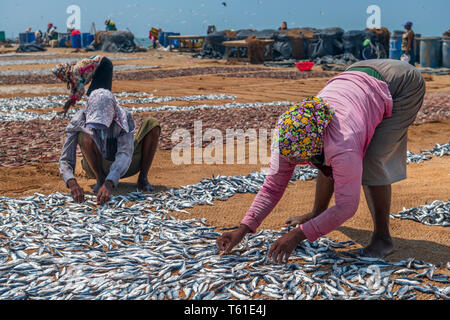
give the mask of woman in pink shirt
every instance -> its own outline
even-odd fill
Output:
[[[277,135],[273,140],[279,151],[274,150],[265,182],[237,231],[225,233],[217,239],[218,248],[228,254],[249,232],[254,233],[263,220],[273,209],[281,198],[290,180],[296,165],[311,164],[319,169],[314,206],[312,212],[305,215],[291,218],[286,221],[287,225],[300,226],[286,234],[273,244],[268,257],[279,263],[287,260],[294,249],[303,240],[313,241],[336,229],[355,214],[359,205],[361,184],[374,222],[374,230],[371,242],[363,251],[366,256],[383,257],[393,251],[393,245],[389,230],[389,221],[391,194],[391,184],[406,178],[406,152],[407,132],[422,105],[425,92],[425,82],[419,71],[405,62],[393,60],[368,60],[354,64],[345,72],[330,80],[318,96],[305,99],[301,104],[294,106],[281,116],[277,125]],[[335,196],[335,206],[328,208],[333,192]]]

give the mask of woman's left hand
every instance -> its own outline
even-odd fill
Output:
[[[111,196],[112,182],[111,182],[107,180],[99,190],[98,194],[97,195],[97,204],[102,205],[109,201],[111,198]]]
[[[275,263],[283,263],[281,262],[287,263],[290,256],[293,251],[301,241],[305,240],[306,238],[303,232],[300,228],[297,228],[284,235],[272,245],[269,251],[268,259],[272,259]]]

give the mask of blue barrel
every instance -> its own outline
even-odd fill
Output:
[[[82,47],[86,47],[91,43],[88,43],[88,35],[89,37],[90,33],[82,33]]]
[[[19,42],[20,44],[24,44],[27,43],[27,33],[20,33],[19,36]]]
[[[421,42],[420,49],[420,63],[421,67],[439,68],[442,64],[442,42],[440,37],[420,37]]]
[[[95,40],[95,36],[91,34],[90,33],[87,37],[87,46],[88,46]]]
[[[72,44],[72,48],[80,49],[82,46],[82,39],[81,34],[76,34],[71,37]]]
[[[161,46],[166,47],[165,42],[165,32],[160,32],[158,36],[158,41]]]
[[[390,43],[389,58],[392,59],[396,60],[400,60],[402,53],[401,47],[402,43],[402,38],[403,37],[394,35],[390,37]]]
[[[442,66],[446,68],[450,68],[450,38],[443,38],[442,41]]]
[[[28,32],[27,35],[27,42],[30,43],[34,42],[35,40],[35,33],[31,32]]]

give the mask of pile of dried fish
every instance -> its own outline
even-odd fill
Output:
[[[41,75],[50,75],[52,74],[51,69],[47,68],[37,68],[39,69],[18,70],[10,69],[4,70],[0,70],[0,76],[18,76]],[[141,69],[153,69],[158,68],[157,66],[149,65],[119,65],[114,67],[114,70],[117,71],[140,70]]]
[[[48,97],[8,98],[4,98],[0,99],[0,121],[18,121],[49,120],[64,117],[61,115],[57,116],[57,110],[49,113],[23,112],[29,109],[53,109],[56,107],[62,107],[67,99],[67,96],[50,96]],[[286,101],[280,101],[276,102],[256,103],[239,103],[235,102],[219,105],[213,105],[207,104],[192,106],[173,106],[167,105],[163,106],[143,107],[130,107],[126,109],[132,113],[156,112],[165,111],[187,111],[213,109],[217,110],[255,108],[278,106],[286,106],[292,104],[292,102]],[[151,95],[134,99],[118,99],[119,104],[124,106],[129,105],[159,103],[174,101],[184,101],[221,100],[233,100],[237,98],[233,95],[217,94],[210,94],[206,95],[200,95],[180,97],[155,97]],[[77,111],[76,109],[71,109],[67,116],[73,116]],[[128,94],[129,98],[133,94]],[[126,93],[122,93],[122,97]]]
[[[288,72],[276,70],[271,71],[264,71],[244,73],[237,73],[227,74],[226,77],[250,78],[261,78],[284,79],[296,79],[317,78],[330,78],[336,75],[336,73],[316,71],[303,72],[293,71]]]
[[[31,112],[23,112],[26,110],[32,109],[36,110],[51,109],[62,107],[67,99],[67,96],[63,95],[57,96],[35,97],[11,98],[0,98],[0,121],[20,121],[43,120],[48,120],[55,116],[56,113],[43,114],[39,114]],[[155,97],[151,94],[143,93],[133,93],[124,92],[117,94],[117,97],[123,98],[138,97],[134,99],[118,99],[119,104],[124,106],[129,105],[160,103],[174,101],[185,101],[224,100],[234,100],[236,97],[232,95],[218,94],[212,94],[188,96],[176,97],[166,96],[168,97]],[[146,111],[142,111],[138,108],[133,108],[134,112],[148,112]],[[86,99],[79,103],[80,106],[85,103]],[[176,108],[168,106],[167,108]],[[18,114],[17,112],[21,112],[23,114]],[[76,112],[74,109],[72,113]]]
[[[415,123],[421,123],[429,121],[434,121],[450,119],[450,92],[433,92],[431,93],[426,93],[423,105],[418,114],[416,118]]]
[[[283,232],[264,230],[250,236],[228,256],[219,256],[215,241],[220,234],[202,220],[177,220],[161,211],[149,209],[137,193],[116,197],[107,205],[97,209],[92,197],[84,205],[72,204],[70,196],[57,193],[47,196],[38,194],[20,199],[0,198],[0,299],[61,300],[105,300],[132,299],[137,300],[188,299],[192,300],[237,299],[283,299],[287,300],[334,299],[416,299],[418,294],[426,293],[428,298],[449,299],[450,286],[445,286],[449,281],[449,276],[436,272],[436,265],[412,259],[395,262],[355,256],[348,252],[338,252],[334,249],[351,249],[352,241],[336,242],[324,237],[313,243],[305,241],[297,247],[287,265],[274,265],[267,259],[268,248]]]
[[[81,58],[65,58],[43,59],[28,59],[18,60],[20,59],[14,60],[15,59],[0,60],[0,66],[6,66],[29,65],[45,65],[73,63],[79,61],[84,58],[80,57]],[[140,60],[145,58],[143,57],[107,57],[112,61],[135,60]]]
[[[113,79],[116,80],[133,80],[135,81],[151,79],[159,79],[190,76],[199,75],[223,75],[233,73],[253,71],[261,70],[261,68],[249,67],[201,67],[197,68],[190,68],[158,70],[145,70],[122,72],[114,72]],[[25,84],[60,83],[60,80],[52,75],[46,75],[32,74],[26,77],[13,75],[0,75],[0,84]],[[57,59],[59,64],[60,59]]]
[[[415,154],[409,151],[407,151],[407,163],[412,163],[410,162],[419,163],[432,159],[433,156],[436,156],[441,157],[450,155],[450,142],[442,145],[438,144],[436,145],[432,148],[428,150],[421,150],[421,154]]]
[[[442,226],[446,227],[450,226],[450,202],[438,201],[434,201],[430,204],[426,203],[427,204],[421,206],[409,209],[403,208],[404,209],[396,214],[391,214],[391,218],[407,219],[419,222],[426,225],[433,226]]]
[[[205,179],[196,184],[183,187],[180,189],[170,189],[167,191],[156,194],[146,195],[142,195],[140,199],[147,205],[158,210],[175,211],[185,212],[185,208],[191,208],[197,205],[213,205],[214,200],[225,201],[239,193],[257,193],[263,185],[266,174],[263,172],[254,172],[246,176],[218,176],[211,179]],[[309,166],[297,166],[290,181],[305,181],[315,179],[319,171]]]

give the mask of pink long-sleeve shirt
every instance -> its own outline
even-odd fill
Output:
[[[325,131],[324,138],[324,145],[325,165],[332,167],[334,183],[335,206],[329,208],[320,215],[300,226],[309,241],[314,241],[326,234],[336,229],[355,214],[359,205],[363,166],[363,158],[377,126],[384,118],[391,117],[393,104],[391,95],[386,83],[359,71],[350,71],[341,74],[330,80],[318,96],[328,103],[335,112],[335,116]],[[265,182],[256,197],[250,209],[241,223],[249,227],[253,233],[273,209],[282,197],[296,167],[299,163],[292,162],[283,156],[275,153],[272,156]]]

